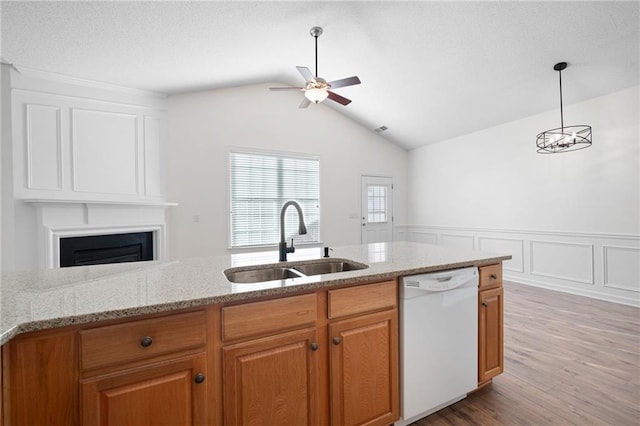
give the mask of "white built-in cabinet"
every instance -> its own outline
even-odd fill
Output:
[[[18,199],[39,199],[141,201],[162,199],[164,192],[163,188],[162,155],[166,131],[166,98],[161,95],[70,79],[52,78],[49,74],[12,71],[11,82],[14,196]]]

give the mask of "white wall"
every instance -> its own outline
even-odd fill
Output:
[[[498,126],[409,152],[409,176],[407,238],[411,239],[513,253],[514,260],[505,264],[507,277],[519,281],[638,305],[640,298],[640,144],[639,101],[640,88],[636,87],[565,107],[564,115],[566,124],[590,124],[593,129],[593,146],[580,151],[546,155],[536,154],[535,139],[538,132],[559,126],[559,109]]]
[[[360,177],[364,174],[394,177],[396,191],[394,203],[396,224],[406,221],[406,151],[386,141],[370,130],[360,126],[324,104],[310,106],[306,109],[297,109],[303,95],[298,92],[270,92],[267,85],[254,85],[174,96],[169,98],[169,154],[167,158],[167,198],[180,204],[168,211],[168,249],[170,257],[223,254],[227,252],[228,205],[227,200],[227,148],[232,146],[320,155],[321,179],[321,238],[326,245],[360,244]]]

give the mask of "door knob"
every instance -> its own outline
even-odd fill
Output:
[[[200,384],[204,382],[205,381],[205,377],[204,374],[200,373],[198,373],[195,377],[194,379],[195,383]]]
[[[332,341],[334,345],[339,345],[341,343],[341,339],[338,337],[333,337]]]
[[[310,349],[313,351],[317,351],[319,347],[318,343],[314,342],[313,341],[310,345]]]

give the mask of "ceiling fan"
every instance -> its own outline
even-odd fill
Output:
[[[298,66],[296,67],[306,82],[305,87],[273,87],[269,90],[276,91],[298,90],[304,92],[305,97],[298,108],[307,108],[311,102],[318,103],[323,101],[327,98],[343,105],[347,105],[352,101],[328,89],[334,89],[359,84],[361,83],[360,79],[356,76],[346,78],[329,82],[322,78],[318,77],[317,55],[318,37],[324,32],[321,27],[315,26],[311,28],[310,33],[315,39],[315,60],[316,64],[315,73],[315,77],[307,67]]]

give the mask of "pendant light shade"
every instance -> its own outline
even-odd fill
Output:
[[[545,154],[567,152],[587,148],[592,145],[592,131],[591,126],[585,125],[580,125],[564,126],[563,113],[562,88],[562,82],[561,73],[567,66],[567,62],[559,62],[552,68],[559,73],[560,103],[561,127],[545,131],[538,134],[536,142],[537,148],[537,152]]]

